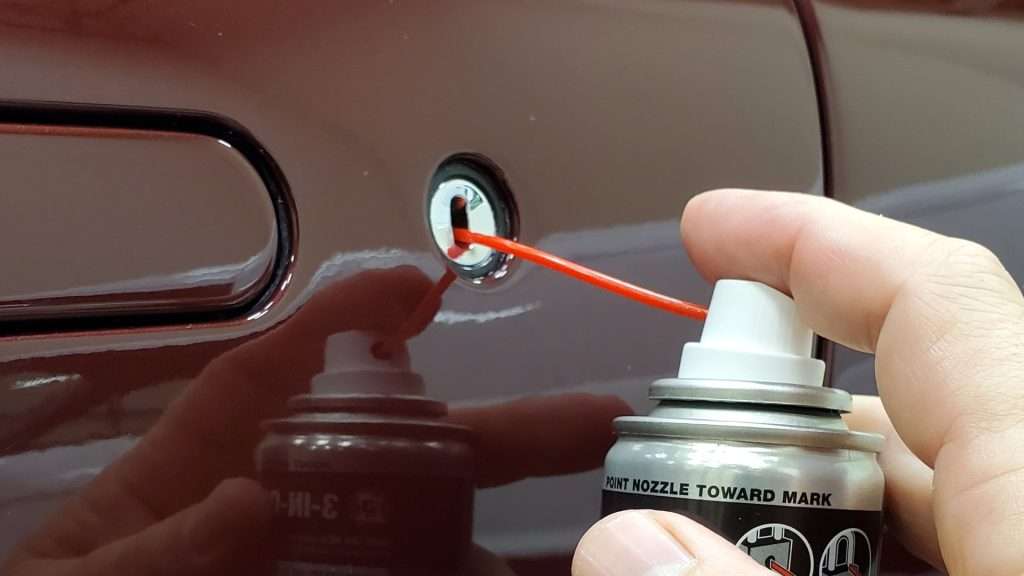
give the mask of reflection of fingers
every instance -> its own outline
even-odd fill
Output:
[[[385,334],[381,340],[377,342],[373,350],[373,355],[381,359],[390,359],[403,347],[405,342],[423,330],[433,319],[437,313],[444,293],[454,282],[458,276],[449,268],[422,298],[417,306],[397,328],[390,334]]]
[[[764,567],[760,566],[731,543],[694,521],[669,512],[635,510],[619,512],[606,517],[593,526],[582,538],[574,554],[572,569],[572,576],[621,576],[652,575],[693,576],[779,576]]]
[[[132,536],[115,541],[81,558],[59,561],[46,572],[59,576],[106,576],[116,574],[147,576],[199,576],[244,573],[260,560],[253,555],[269,526],[270,511],[265,492],[252,480],[236,479],[223,482],[208,498]]]
[[[932,511],[932,489],[933,471],[911,452],[892,427],[879,398],[871,396],[855,396],[853,412],[845,417],[851,429],[882,434],[886,437],[886,446],[878,458],[886,476],[886,508],[888,524],[908,550],[939,568],[943,568]]]
[[[565,394],[567,395],[531,397],[496,405],[458,409],[451,413],[451,421],[473,428],[477,441],[478,485],[493,486],[532,476],[558,475],[587,470],[600,466],[606,452],[615,439],[611,422],[613,418],[631,413],[629,406],[619,397],[585,394]]]
[[[368,271],[326,288],[315,296],[286,321],[260,338],[239,347],[213,362],[218,364],[239,365],[242,372],[262,373],[267,378],[304,382],[322,368],[324,344],[328,336],[339,332],[360,331],[380,335],[388,335],[402,326],[417,308],[427,305],[422,300],[433,286],[429,278],[413,266],[404,266],[390,269]],[[409,337],[423,330],[432,320],[441,302],[438,297],[417,325],[408,327]]]
[[[303,381],[320,369],[324,340],[331,334],[342,331],[358,330],[389,335],[401,325],[403,338],[411,338],[426,328],[441,303],[440,298],[423,300],[429,280],[414,267],[399,267],[385,270],[373,270],[323,288],[290,318],[259,338],[247,337],[176,349],[160,348],[65,355],[47,359],[17,360],[1,364],[6,372],[51,371],[61,374],[80,374],[85,381],[68,385],[68,396],[58,403],[41,406],[17,428],[4,432],[3,443],[16,448],[61,422],[69,420],[107,399],[158,379],[163,381],[192,378],[216,357],[219,363],[250,363],[262,370],[267,379],[274,378],[290,382]],[[405,322],[417,304],[422,307],[414,322]],[[392,353],[397,356],[404,352],[402,342],[394,342]]]
[[[261,435],[260,421],[282,414],[287,397],[306,390],[312,374],[321,369],[325,338],[332,333],[348,330],[385,331],[398,327],[432,285],[429,279],[413,267],[368,271],[324,289],[287,321],[270,332],[227,353],[210,363],[135,447],[111,466],[89,487],[88,509],[68,509],[56,519],[57,526],[77,526],[99,515],[107,520],[91,538],[97,545],[139,529],[201,499],[223,478],[251,474],[253,450]],[[127,505],[147,511],[147,515],[123,515]]]
[[[275,333],[268,335],[276,345],[289,346],[293,338],[300,338],[306,341],[321,341],[335,332],[354,330],[386,335],[401,327],[420,306],[427,306],[422,302],[425,296],[431,293],[434,283],[416,267],[401,266],[395,268],[367,271],[328,288],[315,296],[307,303]],[[427,313],[418,316],[420,323],[408,327],[410,337],[422,331],[432,320],[441,302],[441,294],[436,294]]]

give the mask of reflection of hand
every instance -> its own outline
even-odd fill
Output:
[[[210,363],[134,448],[114,463],[17,549],[6,563],[6,573],[18,575],[147,575],[248,574],[258,572],[256,553],[268,527],[270,512],[266,494],[253,478],[253,451],[261,436],[260,421],[282,414],[287,397],[307,390],[310,377],[322,368],[324,341],[331,334],[352,329],[386,335],[402,324],[430,289],[431,281],[415,269],[406,267],[364,273],[330,287],[315,296],[292,317],[264,335],[226,353]],[[566,473],[598,466],[612,438],[610,419],[629,410],[618,398],[577,395],[527,399],[503,405],[454,411],[451,419],[474,428],[479,442],[480,483],[488,487],[528,476]],[[477,549],[473,559],[489,569],[495,559]]]
[[[888,442],[879,459],[885,472],[889,523],[908,550],[953,574],[1014,575],[1024,573],[1024,450],[1024,394],[1019,389],[1024,373],[1024,300],[1015,282],[991,253],[978,245],[942,236],[822,199],[798,195],[721,190],[698,197],[688,205],[683,217],[684,241],[694,263],[708,279],[750,277],[793,294],[801,317],[819,334],[849,347],[874,353],[880,398],[858,396],[849,423],[856,429],[886,433]],[[772,575],[708,530],[680,516],[668,513],[635,511],[618,513],[601,521],[582,538],[574,560],[574,576],[623,576],[641,574]]]

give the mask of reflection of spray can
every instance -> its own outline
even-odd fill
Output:
[[[614,424],[620,439],[606,457],[602,505],[603,515],[626,509],[660,509],[678,512],[696,518],[778,573],[808,576],[817,572],[820,560],[839,532],[858,530],[876,554],[858,565],[863,574],[877,574],[884,480],[875,455],[883,444],[880,436],[849,431],[840,415],[851,408],[851,397],[846,392],[823,387],[824,363],[811,357],[813,334],[798,321],[792,300],[771,288],[753,282],[726,280],[717,283],[701,341],[685,345],[678,378],[654,381],[649,395],[659,403],[648,416],[619,417]]]
[[[329,340],[327,370],[314,380],[313,393],[290,399],[290,416],[265,423],[267,433],[256,454],[259,479],[273,496],[274,514],[270,552],[277,576],[335,575],[372,576],[448,576],[456,571],[469,548],[472,528],[473,456],[468,429],[445,422],[446,404],[414,395],[422,392],[422,380],[402,367],[376,361],[367,355],[371,341],[348,335]]]

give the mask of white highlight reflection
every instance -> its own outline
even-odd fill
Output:
[[[503,309],[480,312],[463,312],[448,310],[442,310],[438,312],[434,319],[437,323],[449,325],[465,323],[474,323],[481,324],[496,320],[514,317],[539,309],[542,305],[538,300],[527,304],[515,306]]]

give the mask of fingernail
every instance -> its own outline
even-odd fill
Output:
[[[574,576],[684,576],[694,564],[695,558],[664,528],[646,511],[629,511],[612,516],[594,526],[582,539],[574,559]]]

